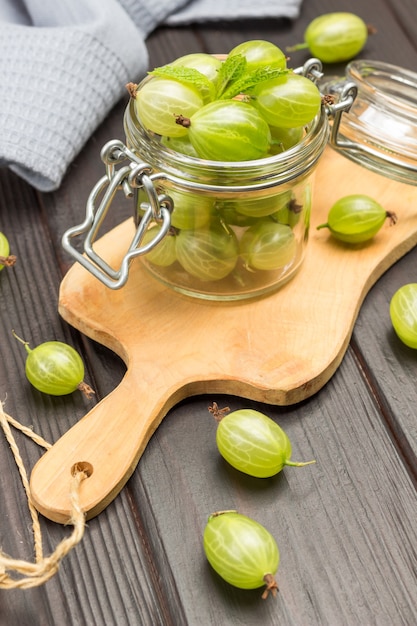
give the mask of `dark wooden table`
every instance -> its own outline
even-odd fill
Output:
[[[417,354],[397,341],[387,312],[391,296],[403,284],[416,281],[417,250],[413,250],[388,270],[367,295],[356,322],[351,342],[339,369],[322,390],[296,407],[265,406],[236,397],[195,397],[182,402],[169,412],[151,439],[131,479],[115,501],[89,523],[83,540],[63,561],[57,574],[44,585],[33,589],[0,591],[0,626],[163,626],[275,625],[290,626],[410,626],[417,623]],[[82,221],[88,191],[103,173],[98,151],[109,138],[124,138],[122,118],[126,97],[116,106],[73,163],[59,191],[41,195],[5,168],[0,170],[0,230],[7,234],[18,261],[15,267],[0,274],[0,400],[5,401],[7,412],[52,443],[119,384],[126,368],[117,355],[69,327],[57,313],[58,289],[72,261],[62,250],[60,240],[65,229]],[[181,55],[195,51],[222,52],[249,38],[265,38],[283,47],[300,40],[307,23],[317,14],[345,8],[354,11],[378,29],[360,56],[417,69],[417,25],[414,0],[351,0],[342,6],[335,0],[304,0],[300,18],[293,23],[273,20],[207,24],[188,28],[160,29],[149,36],[150,66],[162,65]],[[240,591],[221,581],[209,568],[202,549],[202,533],[209,513],[222,508],[236,508],[266,525],[276,537],[281,551],[278,598],[261,601],[260,591]],[[206,411],[211,400],[234,407],[251,406],[265,411],[279,422],[297,444],[297,457],[313,449],[319,463],[301,471],[288,468],[275,478],[262,481],[239,475],[220,460],[215,448],[213,424]],[[81,352],[86,364],[86,379],[97,391],[93,401],[78,393],[58,398],[42,395],[28,384],[24,375],[24,349],[11,335],[12,327],[34,346],[49,339],[65,340]],[[8,443],[0,436],[0,547],[13,557],[33,560],[31,525],[25,497]],[[71,530],[42,518],[45,553],[49,553]],[[38,446],[19,434],[15,435],[29,471],[42,452]],[[301,64],[308,55],[301,51],[292,56],[293,66]],[[110,217],[109,229],[128,215]],[[325,67],[326,74],[342,72],[343,67]]]

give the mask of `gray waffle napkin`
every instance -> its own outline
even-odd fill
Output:
[[[126,83],[139,81],[148,68],[146,36],[159,25],[178,25],[205,21],[270,17],[297,17],[302,0],[240,0],[228,0],[227,4],[204,0],[119,0],[0,0],[0,165],[7,166],[40,191],[51,191],[58,188],[68,167],[93,132],[124,93]]]

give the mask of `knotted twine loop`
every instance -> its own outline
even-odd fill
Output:
[[[75,471],[71,477],[69,488],[71,507],[71,517],[68,523],[74,526],[70,536],[62,540],[51,555],[47,557],[43,557],[42,538],[38,512],[32,499],[28,477],[17,445],[10,426],[14,427],[30,438],[36,443],[47,450],[52,447],[49,443],[31,429],[22,425],[12,417],[4,412],[3,404],[0,400],[0,423],[15,459],[26,494],[32,522],[34,541],[35,563],[11,558],[0,549],[0,589],[28,588],[38,586],[49,580],[58,570],[62,560],[82,539],[85,529],[85,515],[80,505],[79,494],[81,482],[88,476],[83,470]],[[16,578],[16,574],[22,576]]]

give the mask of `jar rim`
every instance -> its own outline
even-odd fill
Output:
[[[329,133],[327,113],[323,105],[316,116],[305,128],[305,135],[296,145],[280,153],[249,161],[212,161],[189,156],[174,150],[161,143],[161,138],[143,127],[137,115],[134,101],[132,98],[125,109],[124,122],[125,134],[130,148],[153,166],[158,162],[157,170],[163,167],[163,171],[173,178],[177,184],[186,179],[188,184],[193,180],[197,181],[200,188],[214,189],[214,185],[219,189],[224,185],[229,188],[244,181],[245,186],[257,184],[262,179],[264,186],[273,186],[278,183],[287,182],[308,172],[314,167],[327,143]]]

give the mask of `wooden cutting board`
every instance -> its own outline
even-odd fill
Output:
[[[127,372],[119,386],[55,443],[38,462],[31,475],[31,486],[34,502],[40,512],[56,522],[67,523],[69,516],[68,486],[71,469],[78,462],[90,463],[92,475],[82,483],[81,503],[89,519],[103,510],[119,492],[134,470],[152,434],[170,408],[183,398],[198,394],[217,393],[232,394],[277,405],[292,404],[311,396],[329,380],[342,360],[362,301],[370,288],[384,271],[417,243],[417,186],[404,185],[367,171],[328,148],[321,160],[316,175],[308,252],[302,268],[295,278],[275,294],[260,300],[234,304],[217,304],[184,297],[161,285],[145,271],[138,259],[133,262],[127,286],[117,291],[109,290],[77,263],[73,266],[61,284],[59,310],[64,319],[85,334],[116,352],[127,364]],[[326,229],[317,231],[315,226],[326,221],[329,208],[339,197],[351,193],[366,193],[378,200],[386,209],[397,213],[398,223],[390,228],[388,221],[372,242],[360,247],[350,247],[333,240]],[[112,266],[117,268],[133,232],[133,220],[128,220],[101,238],[95,246]]]

